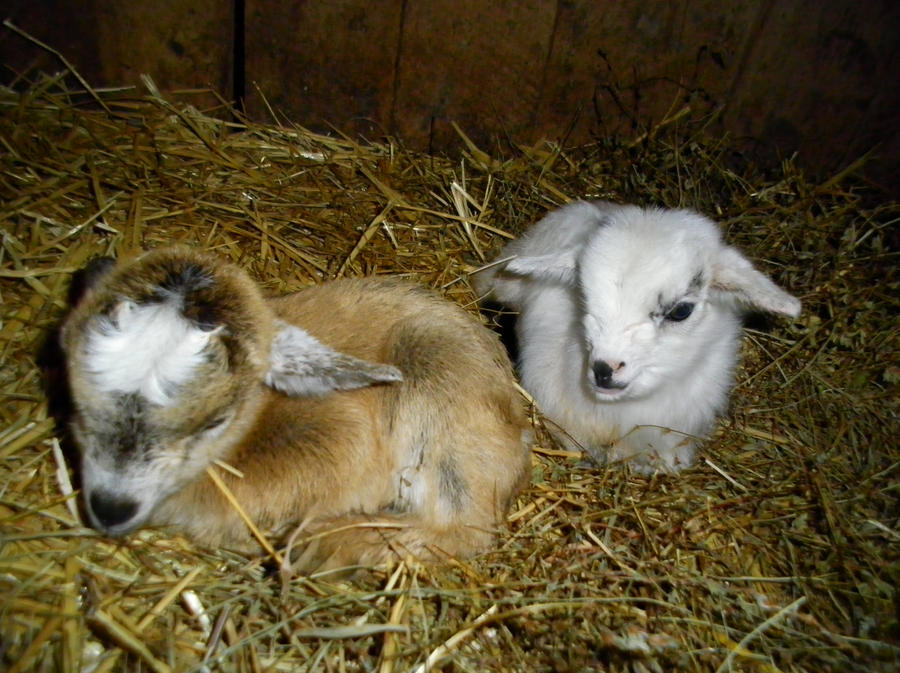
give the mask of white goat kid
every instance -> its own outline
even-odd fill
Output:
[[[729,398],[739,348],[742,312],[749,309],[798,316],[801,302],[776,286],[733,247],[726,245],[716,224],[690,210],[665,210],[596,202],[575,202],[551,213],[502,250],[496,263],[473,277],[476,291],[520,313],[516,324],[521,382],[557,430],[554,434],[567,446],[583,448],[601,462],[632,458],[639,471],[676,470],[692,464],[696,443],[709,435]]]
[[[529,474],[528,426],[507,356],[494,335],[460,307],[419,286],[391,279],[352,279],[331,282],[269,301],[243,271],[214,257],[181,248],[159,249],[99,275],[63,325],[62,335],[74,408],[73,433],[82,455],[81,475],[86,512],[96,529],[119,536],[146,524],[172,526],[203,544],[245,550],[258,548],[242,519],[204,472],[217,460],[226,461],[244,476],[220,475],[257,526],[282,540],[301,523],[316,542],[305,547],[298,563],[304,569],[378,563],[395,554],[432,559],[470,555],[488,547],[511,502]]]

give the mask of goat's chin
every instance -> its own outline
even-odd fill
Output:
[[[108,526],[101,523],[92,512],[89,512],[89,516],[91,527],[106,536],[113,538],[123,538],[132,533],[148,525],[151,517],[155,508],[155,505],[142,504],[137,514],[127,521],[116,525]]]
[[[645,399],[653,395],[659,388],[659,381],[646,376],[638,376],[633,379],[623,388],[604,388],[597,386],[591,377],[585,378],[584,385],[592,399],[601,404],[612,404]]]
[[[587,386],[595,400],[601,404],[614,403],[621,401],[630,399],[633,397],[629,392],[627,388],[623,389],[611,389],[601,388],[589,382]]]
[[[95,522],[93,527],[108,537],[117,538],[123,538],[141,528],[147,524],[147,517],[138,520],[130,521],[125,524],[121,524],[110,527],[105,527]]]

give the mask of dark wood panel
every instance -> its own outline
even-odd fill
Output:
[[[872,149],[897,167],[900,162],[900,123],[900,3],[890,1],[859,3],[843,0],[824,3],[813,0],[787,0],[772,3],[749,54],[742,79],[730,93],[723,126],[735,134],[763,140],[772,161],[798,150],[800,164],[831,171],[838,170]]]
[[[551,44],[555,11],[555,3],[511,0],[487,3],[480,0],[433,0],[429,2],[409,2],[398,63],[398,82],[394,117],[396,134],[418,147],[441,149],[458,144],[458,137],[449,124],[454,121],[479,143],[488,144],[495,137],[509,137],[519,142],[535,141],[535,116],[543,82],[543,72]]]
[[[286,118],[318,130],[330,130],[332,124],[344,132],[379,138],[390,132],[390,121],[395,85],[395,65],[402,20],[403,0],[386,0],[375,3],[362,0],[277,2],[270,0],[246,0],[247,110],[258,118],[269,118],[268,105]]]
[[[287,120],[322,130],[336,129],[374,139],[393,134],[414,150],[452,151],[461,144],[450,123],[454,122],[484,148],[549,139],[577,145],[598,137],[634,138],[688,105],[691,111],[681,122],[695,121],[716,133],[755,139],[747,144],[768,164],[799,151],[799,162],[822,173],[833,172],[873,147],[882,157],[880,179],[900,179],[900,140],[896,121],[900,112],[900,2],[883,0],[861,3],[851,0],[756,0],[746,3],[689,0],[637,2],[630,0],[386,0],[374,3],[357,0],[246,0],[246,109],[258,121],[270,120],[268,103]],[[5,16],[67,56],[90,83],[99,86],[138,85],[140,73],[150,74],[164,91],[209,86],[232,97],[233,3],[219,0],[123,2],[112,0],[11,0]],[[6,29],[0,31],[2,82],[10,82],[19,74],[62,69],[56,58]]]
[[[12,6],[6,15],[15,25],[63,54],[93,87],[139,85],[141,74],[149,74],[163,91],[208,87],[230,97],[232,66],[232,3],[217,0],[194,0],[188,3],[177,0],[154,0],[150,2],[123,2],[115,0],[88,0],[77,3],[54,0],[12,0]],[[4,29],[0,34],[0,60],[3,64],[2,80],[9,83],[20,74],[32,79],[38,71],[53,73],[62,70],[62,64],[51,54],[11,31]],[[191,99],[199,105],[214,105],[217,99],[212,96],[195,97]]]
[[[758,7],[751,3],[720,3],[715,0],[683,0],[645,4],[626,2],[577,2],[561,3],[538,117],[542,134],[551,137],[564,129],[571,129],[570,142],[584,142],[594,135],[632,137],[689,106],[694,117],[707,113],[727,95],[730,82],[741,67],[746,38]]]

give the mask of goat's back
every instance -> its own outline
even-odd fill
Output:
[[[526,421],[508,357],[498,338],[460,307],[425,288],[396,279],[361,278],[335,281],[272,301],[277,317],[299,326],[330,347],[353,356],[396,366],[403,373],[404,381],[359,392],[374,395],[378,418],[392,455],[412,486],[403,490],[400,506],[423,504],[423,491],[443,491],[449,500],[460,500],[462,491],[487,488],[506,495],[517,490],[510,485],[522,481],[528,454],[521,447],[528,437]],[[428,473],[427,462],[432,461],[444,484],[422,484],[409,477],[412,472]],[[453,517],[453,503],[442,502],[440,508]],[[475,483],[462,485],[464,470]],[[510,484],[495,483],[499,471]],[[497,503],[498,509],[505,509],[508,503]]]

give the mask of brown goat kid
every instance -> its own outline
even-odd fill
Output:
[[[204,545],[251,551],[259,548],[244,522],[205,472],[217,460],[237,468],[241,477],[220,470],[221,477],[256,525],[281,542],[302,523],[302,535],[316,538],[300,554],[301,569],[379,564],[394,554],[432,560],[470,555],[487,548],[529,471],[528,427],[507,357],[494,335],[458,306],[421,287],[393,279],[351,279],[329,282],[281,298],[266,299],[245,272],[212,256],[180,247],[152,251],[127,264],[100,269],[64,324],[62,336],[74,406],[73,433],[81,452],[81,474],[85,508],[94,527],[110,535],[123,535],[145,525],[169,525]]]

